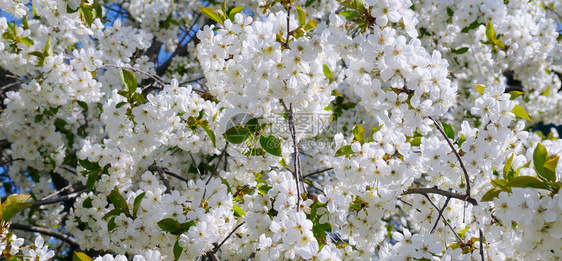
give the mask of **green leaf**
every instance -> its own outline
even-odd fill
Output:
[[[449,139],[454,140],[455,138],[455,133],[452,127],[449,125],[443,122],[441,122],[444,131],[446,135]]]
[[[533,153],[533,163],[535,168],[537,172],[540,176],[548,179],[546,176],[544,169],[544,165],[547,161],[549,159],[549,155],[546,149],[542,144],[538,143]]]
[[[216,139],[214,131],[210,130],[207,124],[204,125],[202,125],[202,127],[205,131],[211,140],[213,144],[213,146],[216,146]]]
[[[485,32],[488,39],[493,43],[497,42],[496,41],[496,35],[495,31],[491,22],[488,22],[487,27],[486,25],[486,30]]]
[[[482,196],[481,202],[482,201],[492,201],[494,197],[495,198],[498,197],[502,190],[497,188],[493,188],[489,190]]]
[[[86,102],[78,100],[76,100],[77,104],[82,108],[85,110],[88,110],[88,104]]]
[[[413,138],[408,142],[412,145],[410,146],[420,146],[421,144],[421,137],[415,137]]]
[[[68,4],[67,2],[66,11],[66,12],[70,14],[73,13],[77,12],[80,8],[78,6],[76,9],[72,9]]]
[[[114,217],[110,219],[108,223],[108,231],[110,231],[114,229],[116,225],[115,222],[115,218],[117,217]]]
[[[98,172],[94,172],[90,174],[89,173],[87,180],[87,187],[88,191],[92,191],[94,187],[95,183],[97,180],[98,176]]]
[[[317,27],[317,22],[311,19],[310,18],[304,27],[304,30],[307,31],[308,31]]]
[[[323,66],[323,72],[327,79],[329,79],[329,83],[331,84],[334,80],[331,72],[329,68],[325,63]]]
[[[23,37],[25,38],[21,38],[20,41],[21,42],[27,45],[27,46],[31,46],[35,43],[34,42],[31,38],[27,37]]]
[[[515,171],[512,163],[514,156],[513,152],[510,157],[506,162],[503,169],[503,175],[504,179],[508,181],[509,180],[514,177]]]
[[[526,168],[528,168],[530,165],[531,161],[528,161],[527,163],[517,169],[515,173],[514,177],[517,177],[519,174],[521,169]]]
[[[335,153],[334,157],[338,157],[340,156],[354,154],[354,153],[351,148],[351,145],[346,145],[342,147]]]
[[[507,182],[506,186],[511,187],[532,188],[544,189],[548,189],[547,185],[543,182],[537,178],[529,176],[519,176],[512,179],[508,182]]]
[[[473,84],[473,85],[477,90],[480,94],[484,95],[484,91],[486,88],[485,86],[478,84]]]
[[[502,40],[498,39],[496,39],[494,43],[501,49],[504,50],[506,49],[506,47]]]
[[[346,18],[347,21],[351,21],[352,20],[360,17],[362,15],[359,12],[351,10],[346,10],[339,13],[337,14]]]
[[[92,198],[88,197],[89,198],[86,198],[83,202],[82,206],[85,208],[91,208],[93,207],[92,202]]]
[[[116,108],[119,108],[123,106],[129,102],[121,101],[123,102],[120,102],[116,104]]]
[[[453,17],[454,12],[453,11],[450,7],[446,7],[448,8],[445,10],[447,10],[447,14],[449,17]]]
[[[352,132],[355,138],[360,144],[364,144],[365,142],[365,138],[364,129],[361,124],[356,124],[352,131]]]
[[[243,209],[242,209],[238,206],[237,205],[233,205],[233,210],[238,216],[242,217],[246,216],[246,214]]]
[[[30,195],[18,194],[13,194],[8,196],[6,200],[1,204],[0,213],[0,219],[7,222],[8,221],[21,211],[30,206],[32,205],[24,202],[30,197]]]
[[[527,113],[526,112],[524,108],[519,105],[515,105],[513,109],[511,111],[515,116],[526,120],[531,121],[531,119]]]
[[[299,6],[295,5],[295,6],[297,10],[299,25],[300,26],[304,26],[306,22],[306,15],[305,11],[301,8]]]
[[[199,9],[201,13],[213,20],[217,22],[222,25],[223,24],[225,19],[223,15],[222,15],[220,11],[217,11],[209,7],[204,7],[206,8]]]
[[[143,192],[135,197],[134,202],[133,211],[133,215],[136,216],[136,214],[140,206],[140,204],[142,200],[146,193],[147,192]]]
[[[464,48],[454,49],[456,48],[451,48],[451,51],[456,54],[462,54],[466,53],[469,49],[468,47],[462,47]]]
[[[111,216],[121,215],[120,214],[124,212],[120,209],[117,208],[113,209],[104,215],[102,218],[105,219]]]
[[[235,7],[230,11],[229,15],[229,19],[233,21],[235,20],[235,15],[242,12],[245,8],[245,6],[240,6],[242,7]]]
[[[184,248],[180,247],[179,242],[179,237],[178,239],[175,243],[173,248],[174,258],[175,260],[179,260],[180,257],[183,251],[183,249]]]
[[[92,26],[91,25],[93,21],[93,15],[92,10],[87,6],[83,5],[79,8],[83,16],[84,20],[88,26]]]
[[[116,186],[112,191],[109,196],[110,201],[116,206],[114,207],[121,209],[123,213],[125,213],[128,217],[132,217],[131,216],[127,203],[125,199],[119,192],[118,188]]]
[[[41,122],[43,118],[43,114],[39,114],[34,117],[34,122],[36,123]]]
[[[180,231],[180,227],[181,225],[177,221],[171,218],[165,218],[167,219],[163,219],[157,222],[157,225],[164,230],[169,232],[173,234],[174,235],[178,235],[182,233],[181,229]]]
[[[342,0],[344,1],[339,1],[340,3],[341,4],[349,8],[357,10],[366,14],[368,13],[364,0]]]
[[[92,171],[101,169],[98,163],[99,162],[90,162],[90,161],[86,159],[87,160],[78,160],[79,163],[84,169]]]
[[[518,97],[525,93],[526,92],[518,91],[511,91],[509,92],[510,96],[510,100],[513,100]]]
[[[122,82],[125,86],[126,90],[127,91],[129,95],[128,97],[132,97],[132,94],[136,92],[137,86],[137,80],[133,73],[127,70],[121,69],[120,70],[120,77]]]
[[[259,141],[262,148],[267,152],[275,156],[282,156],[281,143],[279,139],[270,134],[270,135],[266,137],[262,135],[260,135],[260,137]]]
[[[80,252],[74,252],[72,261],[93,261],[93,259],[84,253]]]
[[[556,181],[556,168],[558,164],[559,156],[560,155],[556,155],[555,157],[549,159],[544,163],[543,167],[545,176],[544,177],[548,180],[554,182]]]
[[[49,37],[46,42],[44,48],[44,52],[43,50],[44,57],[53,56],[53,52],[51,42],[51,38]]]
[[[248,128],[240,126],[235,126],[226,131],[223,135],[227,141],[228,141],[235,144],[239,144],[245,141],[251,134],[250,130]]]
[[[131,100],[137,102],[142,103],[146,103],[147,101],[147,100],[144,96],[143,94],[135,92],[132,96]]]

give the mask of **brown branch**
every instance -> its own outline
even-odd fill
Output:
[[[151,171],[155,171],[158,172],[159,175],[163,182],[165,187],[166,187],[166,193],[170,194],[172,193],[172,189],[169,181],[166,175],[164,168],[156,166],[157,165],[152,165],[147,168]]]
[[[446,197],[453,198],[468,202],[475,206],[478,205],[477,201],[473,198],[466,195],[462,195],[454,192],[446,191],[435,187],[433,188],[411,188],[402,193],[403,195],[412,194],[419,194],[423,195],[432,194],[438,194]]]
[[[439,213],[437,219],[437,220],[434,225],[430,233],[433,234],[439,222],[439,220],[442,216],[444,220],[445,218],[443,216],[443,212],[447,206],[451,198],[449,197],[448,196],[443,206],[439,211]]]
[[[208,185],[212,177],[218,172],[218,168],[223,157],[226,157],[226,153],[228,146],[229,143],[227,142],[226,141],[225,146],[218,159],[218,160],[217,164],[216,164],[213,172],[206,181],[203,195],[202,199],[204,199],[206,194],[207,185]]]
[[[298,147],[296,132],[293,116],[292,103],[288,109],[283,99],[280,99],[280,103],[281,103],[284,109],[287,116],[287,119],[289,126],[290,133],[292,137],[294,151],[293,154],[294,175],[296,183],[297,195],[297,212],[300,211],[300,202],[301,198],[300,191],[300,179],[302,174],[301,172],[300,157]],[[303,188],[304,190],[304,185]]]
[[[479,229],[479,234],[480,248],[480,252],[481,260],[484,261],[485,259],[484,253],[483,238],[483,234],[482,229]]]
[[[87,192],[89,190],[85,189],[82,189],[82,190],[62,196],[59,197],[54,199],[43,200],[32,202],[30,202],[30,205],[33,206],[39,206],[44,205],[53,204],[74,199],[78,197],[83,193]]]
[[[227,237],[222,240],[219,245],[218,245],[211,251],[214,253],[218,252],[218,251],[227,240],[232,236],[234,232],[244,224],[245,224],[245,221],[243,221],[235,227],[227,236]]]
[[[167,168],[161,167],[155,165],[151,165],[149,168],[150,171],[157,171],[159,172],[160,170],[164,171],[165,174],[173,177],[180,180],[186,182],[187,184],[188,180],[184,178],[179,175],[169,171]]]
[[[83,184],[79,182],[80,183],[70,184],[55,192],[41,199],[41,201],[44,201],[49,199],[65,191],[75,187],[79,187]]]
[[[16,223],[12,223],[10,227],[10,228],[18,230],[26,231],[31,232],[35,232],[54,237],[63,241],[67,243],[72,246],[79,248],[80,247],[79,245],[74,238],[70,237],[70,235],[55,231],[40,227],[21,224]]]
[[[464,178],[466,182],[466,197],[469,198],[471,193],[470,181],[468,173],[460,156],[458,152],[440,125],[433,117],[429,116],[427,117],[432,120],[439,131],[443,136],[459,161],[461,168],[464,174]]]
[[[307,178],[313,175],[319,174],[324,172],[333,170],[335,168],[328,168],[321,170],[310,173],[307,174],[303,176],[303,178]]]
[[[445,218],[442,218],[443,222],[448,226],[456,237],[458,241],[462,244],[461,247],[467,245],[464,242],[456,232],[452,226],[450,224]],[[439,209],[433,202],[426,193],[424,195],[433,206],[437,209]],[[438,220],[437,221],[438,223]]]

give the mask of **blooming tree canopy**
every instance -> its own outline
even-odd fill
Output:
[[[534,128],[538,123],[562,125],[561,109],[562,37],[557,30],[562,2],[555,0],[288,0],[184,1],[162,0],[0,0],[0,122],[2,201],[0,208],[0,259],[13,260],[267,260],[553,260],[562,258],[562,164],[558,164],[562,143],[555,128],[544,134]]]

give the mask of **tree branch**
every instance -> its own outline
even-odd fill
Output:
[[[207,185],[208,185],[212,177],[218,172],[218,168],[220,164],[222,158],[226,156],[226,152],[228,147],[229,142],[226,142],[223,150],[218,159],[218,160],[217,164],[216,164],[213,172],[206,181],[203,195],[202,199],[204,199],[205,198]]]
[[[294,175],[296,183],[297,195],[297,212],[300,211],[300,202],[301,198],[300,191],[300,179],[302,174],[301,172],[300,157],[298,147],[296,132],[293,116],[292,105],[288,108],[282,98],[280,101],[284,109],[287,116],[287,119],[289,126],[290,133],[292,137],[293,145],[294,150],[293,155]],[[304,185],[303,188],[304,190]]]
[[[448,226],[456,237],[458,241],[463,245],[460,246],[464,246],[465,244],[464,242],[456,232],[452,226],[450,224],[445,218],[443,218],[443,222]],[[433,206],[434,207],[437,209],[439,209],[433,202],[426,193],[424,195]],[[438,219],[436,223],[440,220]]]
[[[33,206],[39,206],[44,205],[53,204],[74,199],[78,197],[83,193],[87,192],[88,191],[86,188],[76,192],[62,196],[59,197],[55,199],[42,200],[40,201],[30,202],[30,205]]]
[[[433,188],[411,188],[407,190],[403,193],[403,195],[412,194],[419,194],[423,195],[432,194],[438,194],[443,196],[457,199],[468,202],[475,206],[478,205],[477,201],[473,198],[466,195],[462,195],[454,192],[446,191],[435,187]]]
[[[152,165],[147,168],[151,171],[155,171],[158,172],[159,175],[163,182],[165,187],[166,187],[166,193],[170,194],[172,193],[172,189],[169,181],[166,175],[164,168],[156,166],[157,165]]]
[[[447,142],[449,146],[452,150],[457,158],[460,164],[462,170],[464,174],[464,178],[466,182],[466,197],[470,199],[471,189],[469,176],[462,160],[458,152],[444,131],[439,124],[433,117],[429,116],[427,117],[432,120],[439,131],[444,137]]]
[[[228,234],[226,238],[221,241],[220,244],[215,247],[212,251],[214,253],[218,252],[218,251],[227,240],[232,236],[234,232],[244,224],[245,224],[245,221],[244,221],[239,224]]]
[[[307,178],[313,175],[319,174],[324,172],[333,170],[335,168],[328,168],[321,170],[310,173],[307,174],[303,176],[303,178]]]
[[[68,235],[60,232],[55,231],[40,227],[21,224],[16,223],[12,223],[10,227],[10,228],[18,230],[26,231],[31,232],[35,232],[54,237],[63,241],[67,243],[72,246],[79,248],[80,247],[76,240]]]
[[[439,222],[439,220],[442,216],[444,220],[444,217],[442,215],[451,198],[449,197],[448,196],[443,206],[439,211],[439,216],[438,214],[437,220],[434,225],[430,233],[433,234]]]

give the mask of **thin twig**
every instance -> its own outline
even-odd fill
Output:
[[[313,175],[322,173],[324,172],[333,170],[335,168],[328,168],[321,170],[310,173],[307,174],[303,176],[303,178],[307,178]]]
[[[199,174],[200,177],[202,177],[202,175],[197,165],[196,166],[195,158],[194,160],[193,156],[191,152],[189,152],[190,157],[193,163],[193,165],[196,169],[198,174]]]
[[[420,194],[424,195],[431,194],[438,194],[444,196],[461,200],[468,202],[474,205],[478,205],[477,201],[474,198],[448,191],[446,191],[435,187],[433,188],[411,188],[407,190],[403,193],[403,195],[410,194]]]
[[[78,186],[82,184],[80,183],[76,183],[74,184],[70,184],[55,192],[41,199],[42,201],[47,200],[67,190],[74,187],[74,186]]]
[[[484,261],[485,259],[484,253],[483,238],[483,234],[482,229],[479,229],[479,234],[480,248],[480,252],[481,260]]]
[[[447,197],[445,202],[443,206],[439,211],[439,216],[438,214],[437,220],[434,225],[430,233],[433,234],[439,222],[439,218],[440,220],[442,216],[444,218],[442,215],[449,202],[451,198],[449,197]]]
[[[443,222],[448,226],[456,237],[459,242],[464,246],[465,244],[464,242],[456,232],[447,220],[443,218]],[[437,209],[439,209],[433,202],[427,194],[424,194],[424,195],[433,206]]]
[[[293,154],[294,175],[296,183],[297,195],[297,212],[300,211],[300,202],[301,198],[300,191],[300,181],[299,181],[301,173],[300,164],[300,157],[299,153],[295,127],[294,122],[292,109],[292,105],[288,108],[282,98],[280,101],[286,113],[289,126],[290,133],[292,137],[294,150]],[[304,190],[304,185],[303,188]]]
[[[468,173],[460,156],[458,152],[455,148],[451,141],[447,136],[443,129],[442,129],[440,125],[433,117],[429,116],[427,117],[432,120],[439,131],[444,137],[448,144],[450,148],[451,148],[458,160],[462,170],[464,174],[464,176],[466,183],[466,197],[470,199],[471,190],[470,181]]]
[[[287,25],[287,35],[285,43],[285,49],[288,49],[289,38],[290,36],[290,17],[291,5],[289,4],[287,8],[287,19],[286,17]]]
[[[144,71],[133,67],[127,66],[122,66],[110,64],[105,64],[101,66],[96,69],[100,69],[104,67],[111,67],[125,69],[131,70],[145,75],[151,78],[156,81],[159,85],[163,86],[167,85],[159,78],[161,77],[156,76]]]
[[[155,171],[158,172],[159,175],[163,182],[165,187],[166,187],[166,193],[170,194],[172,193],[172,189],[169,181],[166,175],[164,168],[156,166],[157,165],[152,165],[147,168],[151,171]]]
[[[12,223],[10,227],[10,228],[24,231],[35,232],[54,237],[63,241],[77,248],[81,247],[80,246],[76,241],[75,239],[66,234],[59,232],[40,227],[21,224],[16,223]]]
[[[218,245],[211,251],[214,253],[218,252],[218,251],[227,240],[232,236],[234,232],[244,224],[245,224],[245,221],[243,221],[235,227],[227,236],[227,237],[222,240],[219,245]]]
[[[229,143],[227,141],[223,150],[218,159],[218,161],[216,165],[215,166],[214,170],[206,181],[203,195],[202,199],[204,199],[206,194],[207,185],[208,185],[212,177],[217,173],[221,160],[226,154],[226,153],[228,146]]]
[[[32,202],[30,202],[30,205],[33,206],[39,206],[44,205],[53,204],[61,202],[70,200],[78,197],[83,193],[87,192],[88,190],[85,188],[81,190],[80,191],[69,194],[53,199],[43,200]]]

